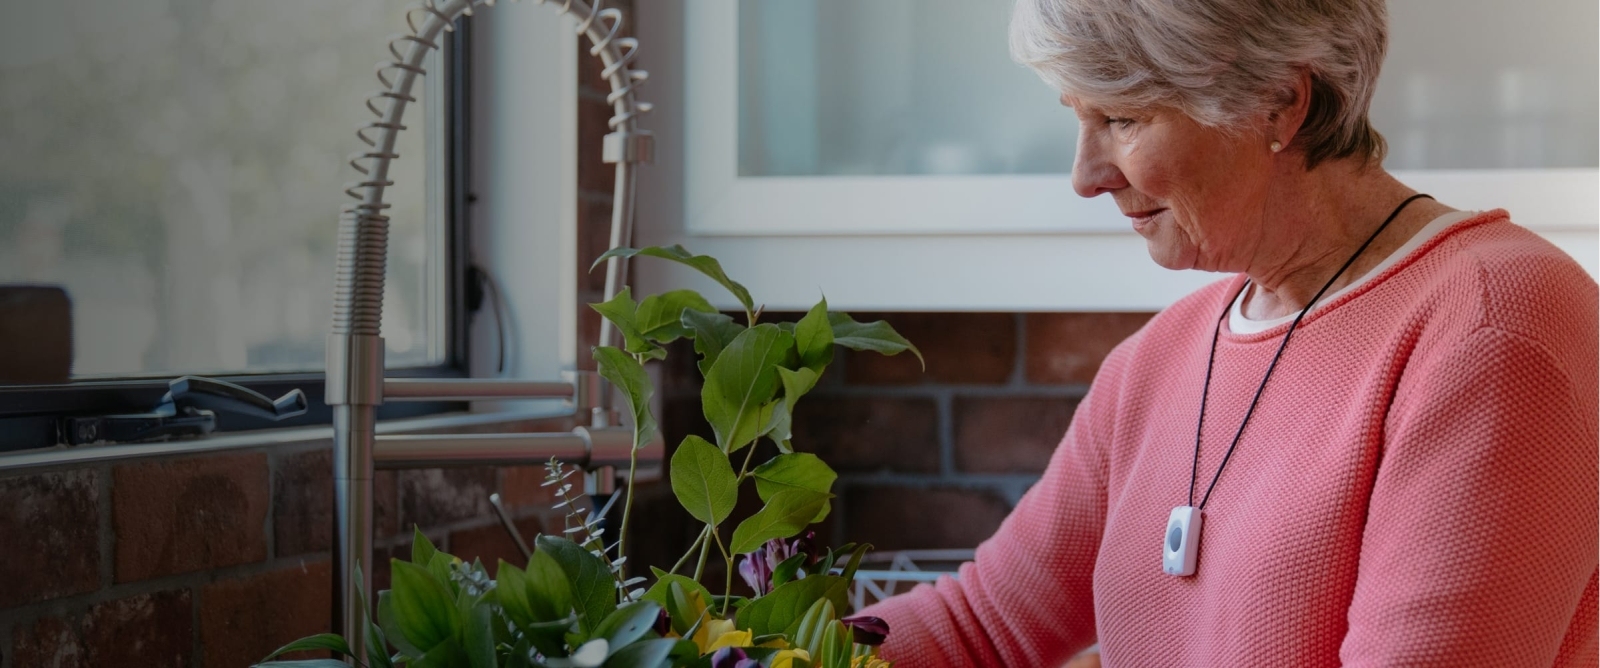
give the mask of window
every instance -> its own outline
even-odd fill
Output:
[[[73,0],[20,5],[0,29],[0,231],[0,283],[55,284],[67,290],[74,307],[74,383],[67,387],[7,388],[0,392],[0,432],[24,417],[37,427],[46,412],[141,412],[153,406],[170,378],[189,373],[234,379],[273,395],[300,386],[320,408],[321,372],[332,299],[338,210],[347,200],[340,185],[354,177],[345,156],[360,147],[352,129],[368,120],[362,98],[377,85],[370,74],[389,36],[403,28],[409,0],[146,0]],[[384,327],[389,368],[413,373],[452,374],[464,357],[457,269],[464,244],[451,225],[461,192],[451,152],[460,150],[456,82],[445,69],[460,66],[462,47],[454,37],[432,61],[418,104],[408,107],[387,198],[392,204]],[[12,442],[0,435],[0,450],[43,445],[36,436]],[[250,422],[219,417],[219,427],[252,426]]]

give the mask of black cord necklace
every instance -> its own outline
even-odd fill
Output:
[[[1163,571],[1175,575],[1193,575],[1197,560],[1202,512],[1222,473],[1240,441],[1243,433],[1258,404],[1259,400],[1289,341],[1301,321],[1323,295],[1335,282],[1410,203],[1422,198],[1432,199],[1430,195],[1418,193],[1404,200],[1324,285],[1295,317],[1285,334],[1256,391],[1236,433],[1198,507],[1194,506],[1194,495],[1198,472],[1198,460],[1206,408],[1222,320],[1226,318],[1233,305],[1250,285],[1248,278],[1234,297],[1226,302],[1213,333],[1197,426],[1187,506],[1176,507],[1169,518],[1163,561]]]

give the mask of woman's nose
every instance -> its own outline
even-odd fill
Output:
[[[1110,160],[1102,138],[1093,137],[1088,133],[1080,133],[1071,176],[1074,189],[1080,197],[1091,198],[1103,193],[1115,191],[1127,187],[1128,183],[1120,169]]]

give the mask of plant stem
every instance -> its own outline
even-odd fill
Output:
[[[634,497],[634,480],[637,468],[637,448],[630,451],[630,460],[622,520],[618,536],[617,553],[619,557],[626,556],[625,543],[627,537],[632,504]],[[636,424],[635,429],[635,443],[638,443],[638,428]],[[623,570],[626,571],[626,563]]]
[[[697,566],[693,578],[697,583],[701,579],[708,554],[708,549],[710,545],[710,541],[702,541]],[[712,525],[708,524],[706,529],[714,536],[716,536],[716,530]]]
[[[691,556],[693,556],[696,549],[705,540],[710,529],[710,525],[707,525],[674,566],[668,572],[674,574],[687,563]]]
[[[752,442],[748,447],[749,449],[738,476],[737,475],[735,486],[742,483],[748,474],[747,472],[755,450],[758,444],[759,438],[756,442]]]
[[[734,567],[734,559],[721,540],[719,534],[713,533],[717,545],[726,560],[726,581],[725,585],[723,606],[720,614],[725,620],[727,616],[727,610],[732,594],[731,590],[732,578]]]

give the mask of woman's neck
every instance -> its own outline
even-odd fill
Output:
[[[1242,306],[1244,316],[1258,321],[1278,318],[1300,311],[1398,206],[1415,192],[1376,166],[1364,166],[1348,160],[1321,165],[1315,171],[1280,174],[1280,186],[1269,196],[1263,221],[1262,240],[1246,271],[1253,285]],[[1412,201],[1329,288],[1330,293],[1352,283],[1378,264],[1433,219],[1453,209],[1430,199]]]

